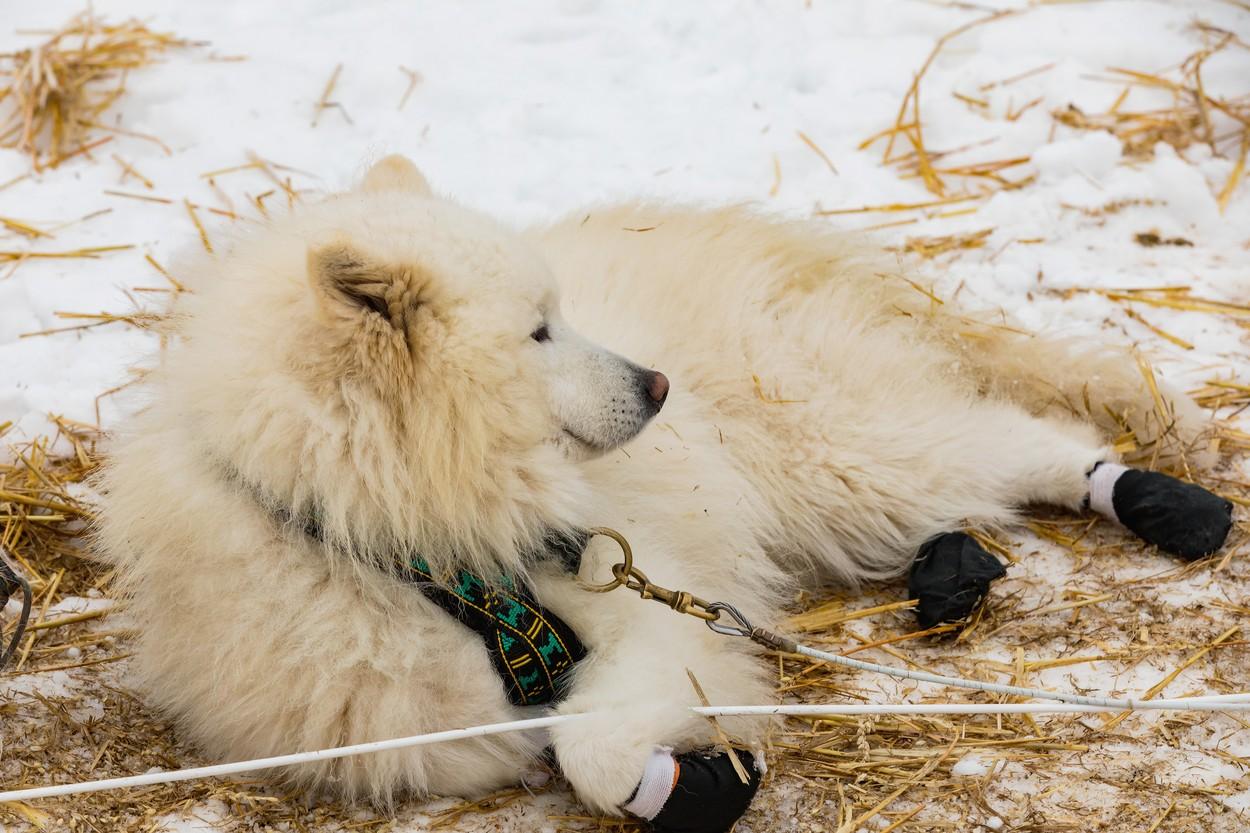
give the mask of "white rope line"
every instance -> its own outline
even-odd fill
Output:
[[[237,774],[273,768],[478,737],[550,727],[585,715],[560,715],[496,723],[332,748],[229,763],[93,781],[0,792],[0,802],[28,800],[38,798],[69,795]]]
[[[775,716],[943,715],[1059,714],[1119,713],[1126,710],[1113,707],[1063,703],[1001,703],[981,704],[973,703],[871,704],[792,704],[714,707],[692,707],[692,711],[704,716]],[[1250,695],[1233,695],[1247,699],[1236,701],[1212,702],[1204,698],[1181,698],[1169,700],[1141,701],[1135,711],[1250,712]]]
[[[292,754],[170,771],[152,772],[139,775],[0,792],[0,803],[71,795],[238,774],[293,765],[520,731],[543,729],[588,717],[589,712],[510,721]],[[769,716],[902,715],[1085,714],[1124,711],[1120,707],[1069,703],[1009,703],[1005,704],[811,704],[693,707],[691,711],[704,716]],[[1250,712],[1250,693],[1206,698],[1182,698],[1169,700],[1137,701],[1133,711]]]
[[[1250,696],[1246,694],[1208,696],[1169,701],[1155,700],[1144,701],[1131,698],[1116,698],[1082,695],[980,681],[934,674],[929,672],[902,669],[854,659],[822,651],[798,643],[795,650],[800,654],[836,665],[857,670],[884,674],[897,678],[1020,697],[1049,700],[1088,706],[1100,706],[1122,711],[1153,708],[1150,704],[1188,702],[1193,706],[1200,702],[1227,702]]]

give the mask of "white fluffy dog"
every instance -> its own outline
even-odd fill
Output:
[[[1103,432],[1134,430],[1143,443],[1160,434],[1155,403],[1129,353],[1045,340],[939,305],[879,264],[861,243],[811,224],[771,222],[739,209],[704,211],[636,205],[580,213],[552,226],[518,233],[434,195],[411,162],[392,156],[375,165],[359,188],[305,208],[191,267],[169,349],[148,383],[150,402],[118,440],[100,484],[104,498],[99,542],[141,624],[137,663],[150,696],[207,753],[231,760],[513,719],[533,711],[514,703],[483,639],[392,568],[419,555],[433,576],[510,577],[573,630],[589,651],[569,677],[555,710],[602,715],[560,726],[550,737],[506,735],[306,765],[294,773],[301,783],[384,804],[405,794],[475,794],[512,783],[550,746],[561,769],[588,807],[617,814],[629,803],[656,748],[691,750],[713,744],[706,720],[691,715],[691,670],[714,703],[771,703],[770,675],[744,641],[714,635],[701,622],[624,592],[593,595],[545,552],[544,536],[602,525],[622,531],[653,582],[735,604],[761,622],[777,621],[777,604],[818,572],[849,580],[903,573],[925,541],[971,524],[1009,524],[1023,505],[1041,502],[1080,510],[1090,493],[1089,471],[1111,457]],[[1194,405],[1165,391],[1173,454],[1190,453],[1202,427]],[[621,552],[611,540],[594,537],[581,558],[580,579],[602,583]],[[725,723],[749,744],[764,729],[759,720]]]

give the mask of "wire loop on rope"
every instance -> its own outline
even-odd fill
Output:
[[[4,669],[16,651],[25,633],[33,602],[33,593],[30,585],[18,569],[9,559],[3,548],[0,548],[0,589],[3,593],[3,601],[0,606],[6,603],[13,593],[20,590],[22,594],[22,608],[8,647],[0,653],[0,672]]]

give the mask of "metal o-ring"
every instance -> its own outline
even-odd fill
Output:
[[[592,584],[585,582],[580,582],[583,589],[592,592],[602,593],[611,591],[626,584],[633,571],[633,556],[631,547],[623,535],[615,530],[605,527],[594,527],[587,531],[593,536],[602,536],[610,538],[616,542],[621,548],[624,561],[616,564],[612,568],[613,580],[603,584]]]

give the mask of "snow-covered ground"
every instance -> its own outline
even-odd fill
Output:
[[[95,13],[114,22],[132,16],[206,45],[169,52],[158,65],[132,72],[108,122],[160,142],[121,133],[93,154],[3,188],[30,168],[24,154],[0,148],[0,215],[55,233],[34,241],[0,229],[0,251],[62,252],[87,247],[130,246],[92,259],[0,260],[0,425],[13,421],[6,443],[51,433],[48,413],[94,423],[97,396],[128,381],[131,364],[156,347],[155,336],[120,323],[53,335],[26,335],[78,323],[56,313],[124,313],[159,302],[163,278],[144,256],[176,271],[179,249],[202,245],[184,200],[197,204],[211,242],[262,218],[253,198],[278,187],[257,168],[203,176],[248,163],[250,151],[275,164],[306,200],[350,183],[371,159],[396,151],[414,157],[438,190],[515,222],[537,221],[593,202],[645,196],[688,202],[746,202],[785,215],[937,199],[919,181],[881,163],[882,141],[860,150],[859,143],[894,124],[904,93],[938,37],[997,8],[1019,7],[1019,13],[970,30],[946,45],[923,79],[920,113],[930,151],[970,147],[939,166],[1032,157],[1002,174],[1033,183],[977,201],[908,212],[836,214],[826,221],[847,230],[873,227],[885,246],[903,246],[909,238],[989,231],[982,247],[899,260],[924,283],[975,307],[1001,306],[1029,327],[1144,344],[1162,375],[1187,388],[1211,378],[1250,378],[1243,327],[1232,317],[1144,306],[1140,316],[1193,348],[1162,339],[1104,295],[1066,290],[1185,285],[1197,296],[1241,303],[1250,300],[1250,186],[1241,184],[1222,210],[1216,199],[1232,173],[1236,149],[1217,157],[1205,143],[1125,159],[1116,137],[1057,125],[1051,113],[1075,103],[1085,113],[1105,113],[1126,88],[1113,66],[1157,74],[1176,67],[1204,43],[1190,26],[1197,18],[1250,40],[1250,9],[1229,0],[961,4],[902,0],[711,2],[552,0],[541,2],[302,2],[95,0]],[[1065,553],[1040,539],[1024,538],[1023,551],[1037,553],[1012,572],[1016,590],[1039,607],[1077,572]],[[76,0],[9,1],[0,13],[0,52],[26,47],[41,37],[20,30],[55,28],[82,7]],[[1068,667],[1032,678],[1056,686],[1140,691],[1167,673],[1147,663]],[[1250,51],[1233,46],[1205,62],[1202,81],[1214,98],[1250,93]],[[1180,612],[1214,593],[1245,608],[1248,594],[1226,574],[1192,576],[1154,600]],[[1198,755],[1196,780],[1241,777],[1250,741],[1244,732],[1226,748],[1242,766]],[[490,823],[536,830],[564,801],[547,798],[515,806]],[[1134,86],[1118,106],[1122,112],[1171,107],[1171,93]],[[799,814],[792,784],[784,829],[826,829],[833,821]],[[1246,827],[1249,783],[1216,826]],[[978,645],[980,657],[1011,664],[1018,639]],[[104,428],[125,418],[123,394],[99,400]],[[1195,665],[1168,693],[1203,690],[1207,679]],[[1240,663],[1221,662],[1222,677],[1249,688],[1243,652]],[[1045,789],[1019,769],[1010,783],[1030,795]],[[1134,236],[1147,232],[1191,245],[1144,246]],[[398,830],[423,829],[422,817],[409,807]],[[338,65],[331,108],[315,107]],[[223,815],[209,803],[198,808],[207,830]],[[747,823],[760,831],[782,822],[761,814]],[[1081,574],[1072,582],[1097,592],[1100,578]],[[1170,565],[1124,563],[1144,576]],[[124,175],[114,153],[152,183]],[[280,189],[265,201],[276,212],[286,201]],[[421,76],[401,108],[410,77],[401,67]],[[949,176],[950,193],[976,185]],[[167,203],[135,199],[108,191],[164,198]],[[1225,476],[1244,480],[1239,464]]]
[[[122,135],[85,159],[0,191],[0,214],[47,227],[107,209],[111,212],[60,231],[38,249],[132,245],[96,260],[28,262],[0,282],[0,410],[26,433],[41,432],[47,410],[94,421],[93,398],[124,379],[127,363],[152,346],[148,336],[118,325],[81,335],[21,339],[21,334],[69,324],[54,312],[120,312],[131,308],[127,288],[162,283],[143,255],[168,265],[181,247],[200,245],[182,200],[258,217],[248,199],[275,186],[256,170],[219,175],[217,194],[202,174],[246,163],[248,151],[303,172],[291,174],[295,188],[333,190],[350,182],[372,158],[397,150],[415,158],[439,190],[514,221],[536,220],[599,201],[643,195],[686,201],[753,201],[772,211],[801,215],[813,210],[934,199],[932,194],[880,164],[881,143],[857,152],[859,142],[893,124],[903,92],[938,36],[984,13],[915,0],[809,3],[509,3],[306,2],[301,5],[230,2],[170,4],[152,0],[102,0],[94,8],[110,20],[139,15],[151,25],[210,45],[167,55],[163,64],[133,73],[115,115],[126,129],[155,136],[170,148]],[[999,195],[974,214],[883,230],[885,240],[993,227],[982,257],[962,259],[959,276],[980,301],[1006,306],[1030,324],[1088,330],[1113,309],[1106,301],[1021,303],[1041,273],[1050,289],[1201,280],[1233,296],[1246,290],[1242,266],[1250,204],[1242,191],[1221,216],[1214,196],[1233,166],[1197,145],[1182,162],[1164,145],[1153,160],[1120,166],[1118,144],[1110,135],[1056,129],[1049,112],[1074,102],[1090,113],[1108,109],[1124,86],[1104,80],[1108,66],[1156,71],[1177,65],[1200,44],[1185,28],[1196,16],[1233,31],[1250,32],[1248,13],[1228,3],[1106,2],[1049,5],[972,30],[946,47],[925,79],[922,115],[930,148],[947,149],[990,141],[955,160],[960,163],[1036,154],[1037,186]],[[8,5],[0,34],[0,50],[27,46],[34,38],[14,31],[57,26],[80,7],[72,0]],[[1244,92],[1250,54],[1232,49],[1211,60],[1203,76],[1213,95]],[[1181,332],[1202,355],[1238,352],[1241,343],[1204,320]],[[1193,240],[1193,248],[1137,246],[1131,234],[1150,229]],[[0,184],[27,171],[28,161],[17,151],[0,150]],[[326,109],[312,127],[316,103],[337,64],[344,66],[332,97],[343,109]],[[1119,200],[1153,201],[1097,222],[1081,213]],[[869,213],[829,221],[854,229],[899,216]],[[121,172],[115,153],[155,184],[151,190]],[[166,205],[108,195],[105,189],[173,199]],[[984,91],[983,86],[1052,64],[1048,71]],[[1147,90],[1135,89],[1121,109],[1145,109]],[[401,66],[422,76],[402,110],[398,105],[410,81]],[[836,173],[797,135],[800,130],[832,159]],[[211,237],[226,221],[201,209]],[[1043,100],[1012,122],[1005,118],[1040,96]],[[962,103],[952,91],[988,102],[985,108]],[[931,276],[947,284],[956,277],[938,266]],[[5,249],[25,249],[25,240],[9,235]]]

